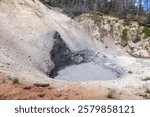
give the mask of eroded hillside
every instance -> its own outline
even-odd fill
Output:
[[[80,22],[89,33],[89,35],[92,35],[94,39],[98,41],[98,43],[100,42],[102,47],[108,49],[110,52],[113,48],[114,49],[120,53],[125,52],[132,56],[139,58],[150,58],[150,28],[145,26],[140,26],[137,21],[132,21],[121,19],[119,19],[119,18],[101,14],[99,13],[93,13],[89,14],[85,14],[77,17],[76,20]]]

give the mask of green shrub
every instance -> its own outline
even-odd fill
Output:
[[[128,36],[128,30],[126,29],[124,29],[121,36],[122,41],[126,42],[127,43],[129,39]]]
[[[145,93],[150,94],[150,89],[146,89]]]
[[[124,20],[123,26],[130,26],[131,24],[132,23],[128,20]]]
[[[15,78],[13,79],[12,80],[12,84],[18,84],[19,83],[19,79]]]
[[[143,34],[144,32],[144,38],[146,38],[150,37],[150,28],[145,26],[142,31]]]
[[[144,93],[147,93],[145,95],[146,99],[150,99],[150,89],[146,89]]]
[[[92,20],[93,19],[95,24],[98,24],[102,23],[103,19],[102,16],[95,13],[94,12],[91,16]]]
[[[110,25],[110,33],[113,33],[114,32],[113,25]]]
[[[111,91],[107,94],[106,98],[113,99],[114,98],[113,93],[113,91]]]

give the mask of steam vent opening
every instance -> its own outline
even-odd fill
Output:
[[[51,59],[55,65],[54,69],[51,71],[49,76],[56,79],[61,80],[73,81],[77,82],[95,80],[111,80],[119,78],[123,73],[124,71],[122,68],[111,62],[108,57],[100,52],[95,52],[91,50],[83,50],[76,52],[72,52],[65,42],[64,41],[61,36],[57,31],[53,36],[54,38],[54,44],[52,49],[50,53],[51,55]]]

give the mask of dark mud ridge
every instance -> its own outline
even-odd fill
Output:
[[[103,68],[111,71],[116,74],[117,77],[120,77],[124,72],[123,68],[120,67],[116,64],[111,62],[107,56],[99,52],[95,52],[91,50],[83,50],[76,52],[72,52],[70,49],[63,40],[61,36],[57,31],[53,36],[54,38],[54,44],[52,49],[50,53],[51,59],[54,62],[55,66],[53,70],[51,71],[49,75],[51,78],[55,78],[55,77],[60,74],[58,72],[63,69],[64,69],[69,66],[74,65],[80,65],[80,64],[93,62],[94,64],[102,66]],[[71,69],[70,70],[71,72]]]

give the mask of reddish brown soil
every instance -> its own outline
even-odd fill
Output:
[[[0,100],[96,100],[115,99],[143,99],[143,97],[136,95],[132,95],[126,94],[126,92],[119,93],[115,92],[113,92],[113,96],[111,97],[108,96],[111,91],[110,89],[104,88],[99,88],[97,89],[85,87],[75,84],[65,85],[62,87],[61,88],[49,86],[44,88],[45,87],[39,87],[32,85],[28,83],[17,83],[13,84],[13,82],[10,78],[5,76],[0,73]],[[109,98],[106,98],[107,97]]]
[[[103,91],[97,91],[96,90],[83,87],[73,84],[75,85],[68,85],[63,88],[59,89],[58,88],[49,86],[45,88],[41,87],[37,87],[32,85],[30,85],[26,83],[19,83],[13,84],[11,80],[6,77],[1,75],[0,78],[0,100],[65,100],[72,99],[70,100],[76,99],[74,100],[93,99],[91,100],[98,99],[106,99],[104,94],[105,94],[103,89]],[[102,93],[100,92],[104,92]]]

